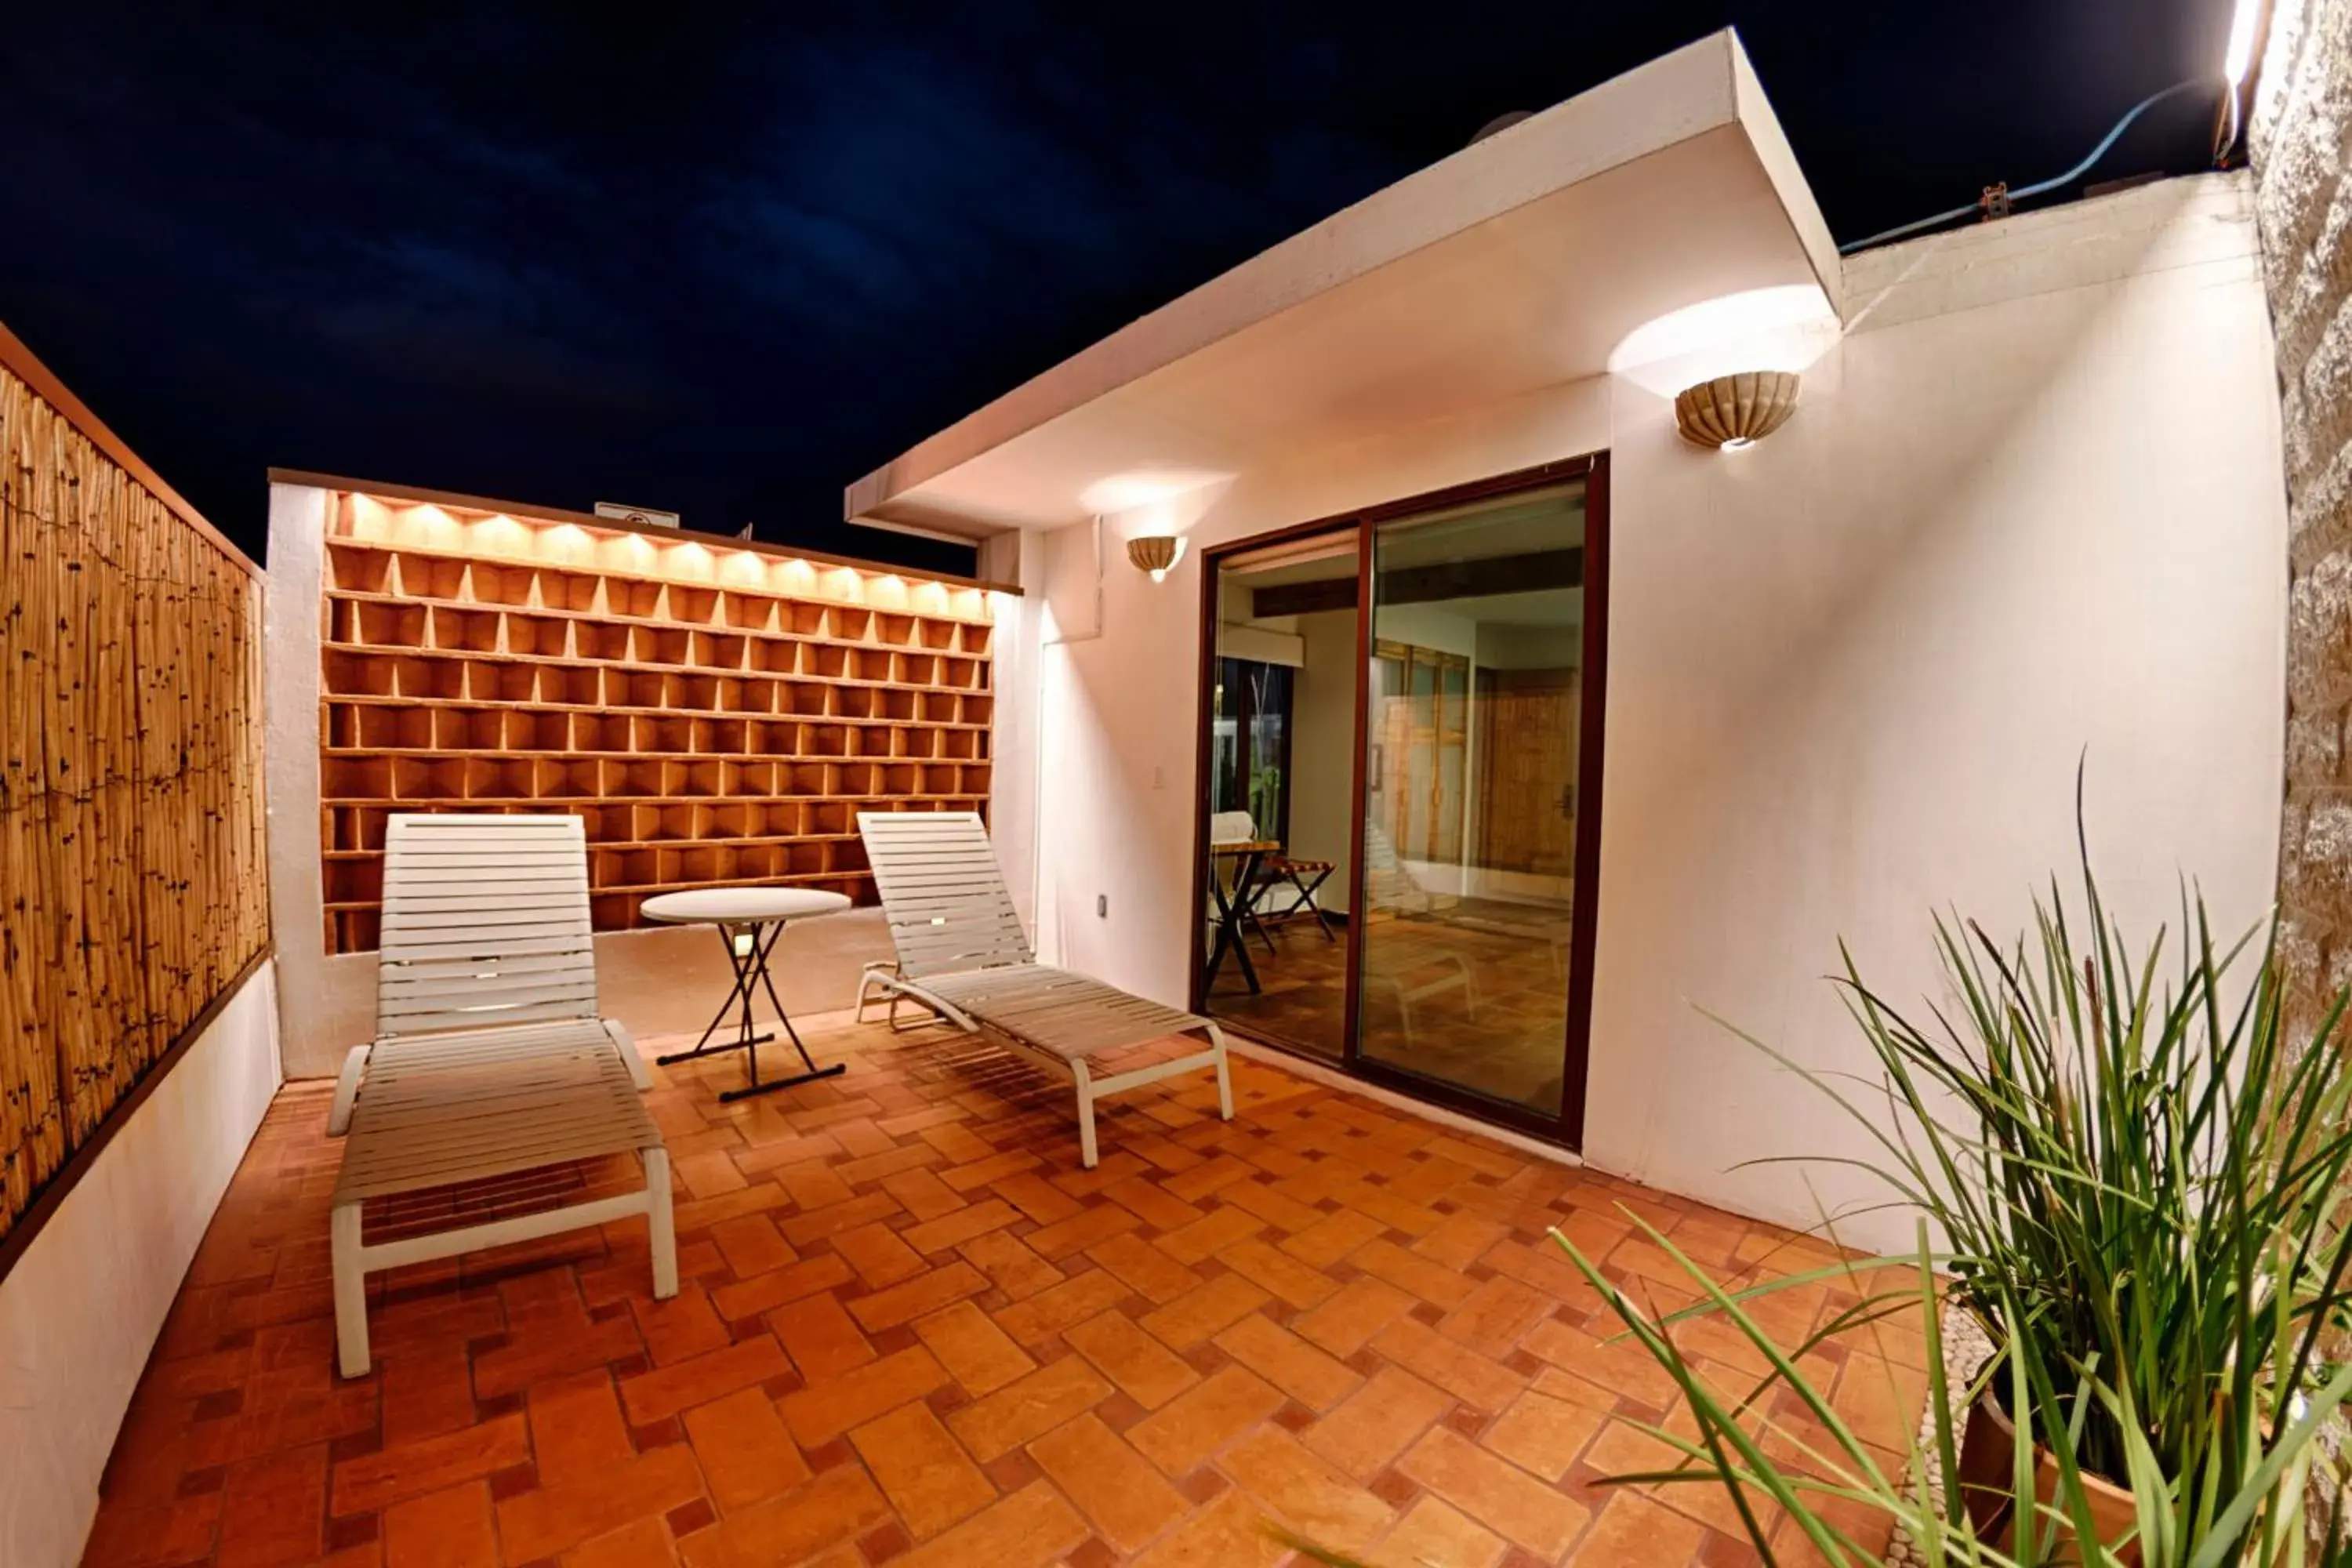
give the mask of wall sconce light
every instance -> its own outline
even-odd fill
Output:
[[[1129,539],[1127,544],[1129,559],[1136,568],[1149,573],[1155,583],[1161,583],[1181,559],[1184,542],[1181,535],[1150,535]]]
[[[1685,389],[1675,399],[1675,415],[1679,434],[1695,445],[1725,451],[1744,449],[1779,428],[1795,412],[1801,382],[1796,373],[1764,371],[1723,375]]]

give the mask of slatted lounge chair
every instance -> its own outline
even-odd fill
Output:
[[[330,1134],[342,1135],[373,1062],[392,1063],[412,1039],[465,1031],[482,1060],[532,1054],[575,1040],[604,1039],[641,1089],[650,1087],[650,1077],[624,1025],[599,1017],[592,933],[589,926],[583,824],[575,815],[394,814],[387,828],[375,1041],[348,1052],[330,1113]],[[526,1024],[543,1026],[528,1034],[511,1027]]]
[[[1233,1104],[1224,1037],[1213,1021],[1132,995],[1095,979],[1035,963],[980,817],[974,813],[859,813],[858,822],[898,958],[896,971],[870,965],[858,992],[859,1017],[875,989],[891,997],[894,1023],[898,997],[917,1001],[961,1028],[986,1034],[1034,1065],[1071,1080],[1076,1090],[1083,1165],[1097,1164],[1095,1100],[1192,1069],[1214,1068],[1222,1117],[1232,1120]],[[1192,1031],[1206,1035],[1211,1049],[1108,1077],[1093,1076],[1091,1057]]]
[[[346,1140],[331,1211],[331,1256],[341,1371],[360,1376],[370,1367],[365,1289],[366,1274],[644,1215],[647,1218],[656,1296],[677,1291],[668,1154],[639,1093],[646,1075],[633,1046],[598,1019],[582,825],[577,817],[396,814],[389,826],[376,1041],[349,1058],[331,1118]],[[643,1185],[582,1198],[581,1163],[635,1155],[642,1165]],[[366,1241],[362,1221],[372,1203],[383,1238]]]

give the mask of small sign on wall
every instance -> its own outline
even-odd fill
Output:
[[[593,508],[596,516],[635,524],[677,528],[680,527],[680,513],[630,506],[599,500]]]

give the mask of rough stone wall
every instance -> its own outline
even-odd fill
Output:
[[[2346,759],[2352,715],[2352,183],[2344,178],[2347,153],[2352,151],[2352,0],[2277,0],[2250,132],[2267,289],[2277,340],[2290,517],[2290,602],[2287,658],[2288,715],[2280,879],[2284,965],[2291,988],[2291,1019],[2307,1025],[2325,998],[2352,980],[2352,769]]]

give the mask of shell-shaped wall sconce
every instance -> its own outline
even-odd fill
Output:
[[[1162,581],[1181,556],[1183,541],[1181,535],[1149,535],[1128,540],[1127,552],[1132,565],[1150,574],[1155,583]]]
[[[1797,406],[1801,380],[1794,373],[1763,371],[1727,374],[1686,388],[1676,395],[1675,405],[1677,428],[1685,440],[1713,449],[1736,450],[1751,445],[1784,425]]]

